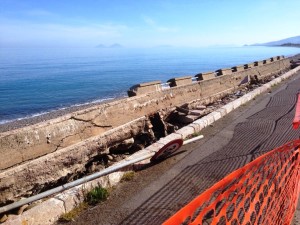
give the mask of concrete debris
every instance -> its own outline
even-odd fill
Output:
[[[184,108],[180,107],[176,107],[176,111],[177,111],[186,115],[189,113],[189,109]]]
[[[134,143],[134,138],[129,138],[131,139],[127,139],[116,145],[109,148],[109,152],[112,154],[123,154],[129,151],[129,150],[132,146]]]
[[[115,158],[111,155],[107,155],[109,161],[113,161],[114,159]]]
[[[30,205],[26,204],[22,206],[18,209],[18,210],[17,214],[20,215],[25,211],[23,210],[26,210],[29,206]]]
[[[1,217],[0,222],[0,223],[4,223],[8,218],[9,217],[5,214]]]
[[[190,115],[201,116],[203,114],[203,110],[190,110],[189,113]]]
[[[197,103],[198,102],[193,101],[192,104],[185,104],[180,107],[176,107],[176,109],[172,112],[167,120],[168,124],[172,124],[177,126],[177,129],[182,127],[216,110],[224,105],[241,97],[254,89],[261,86],[265,83],[275,78],[275,76],[270,77],[272,78],[261,80],[257,80],[256,82],[246,85],[248,86],[240,87],[238,90],[231,94],[228,94],[219,99],[215,99],[215,101],[211,103],[206,105]]]
[[[162,109],[129,123],[96,136],[90,139],[89,142],[81,142],[73,146],[71,155],[66,151],[57,151],[24,164],[20,166],[16,173],[13,169],[2,173],[0,177],[0,187],[1,191],[0,200],[0,206],[17,200],[22,196],[28,196],[32,194],[48,188],[57,186],[64,182],[73,180],[102,169],[125,158],[127,155],[143,149],[162,138],[187,125],[251,91],[255,88],[261,86],[268,79],[263,79],[246,86],[241,86],[231,94],[216,96],[209,98],[209,100],[197,99],[185,104],[175,107],[166,106],[166,108]],[[47,134],[46,138],[48,145],[54,144],[53,135]],[[72,121],[74,127],[84,122],[75,117],[78,119]],[[98,133],[99,129],[102,133],[103,128],[96,127],[93,132]],[[18,180],[21,185],[15,186],[15,180]],[[67,139],[71,142],[73,140],[67,136],[63,142]],[[61,146],[63,143],[58,142],[57,146]]]
[[[197,110],[202,110],[208,108],[204,105],[199,105],[194,108]]]

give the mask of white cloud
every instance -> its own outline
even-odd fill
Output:
[[[106,24],[92,24],[76,26],[60,24],[49,23],[41,24],[19,21],[13,20],[15,21],[0,19],[0,31],[1,35],[0,44],[1,46],[10,45],[10,46],[14,44],[19,45],[43,45],[47,46],[64,45],[89,46],[93,46],[103,42],[103,40],[112,39],[121,37],[123,32],[127,30],[127,27],[122,25]]]
[[[169,27],[158,25],[154,20],[149,17],[145,16],[141,17],[143,18],[144,22],[155,30],[159,32],[164,32],[168,33],[169,32],[171,33],[178,32],[179,29],[174,27]]]

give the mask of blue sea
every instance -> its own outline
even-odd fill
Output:
[[[33,49],[25,48],[0,48],[0,124],[10,121],[39,115],[47,112],[63,108],[127,96],[126,92],[132,85],[143,82],[157,80],[164,82],[173,77],[189,75],[194,75],[200,72],[206,72],[251,62],[279,55],[290,56],[299,53],[300,48],[282,47],[272,47],[251,46],[247,47],[221,47],[199,48],[174,48],[170,47],[160,48],[136,49],[118,48],[114,49],[92,48],[37,48]]]

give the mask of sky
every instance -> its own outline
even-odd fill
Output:
[[[300,0],[180,0],[55,0],[0,0],[0,47],[94,47],[101,44],[108,46],[117,43],[125,47],[148,47],[163,46],[196,47],[226,45],[240,45],[267,42],[300,35],[298,29],[300,25],[299,13],[300,5]]]

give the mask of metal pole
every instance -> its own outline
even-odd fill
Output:
[[[98,172],[82,178],[66,184],[38,194],[11,204],[5,206],[0,208],[0,214],[16,208],[21,207],[21,206],[41,199],[49,196],[66,190],[76,186],[90,181],[100,177],[103,176],[107,175],[111,173],[119,170],[125,167],[144,160],[152,157],[155,153],[156,152],[150,152],[145,155],[139,157],[117,165],[113,165],[110,167]],[[184,141],[183,145],[184,145],[197,140],[203,138],[203,134],[194,138]]]
[[[0,214],[5,212],[22,206],[23,205],[33,202],[51,195],[54,194],[58,193],[81,184],[95,179],[106,175],[119,170],[125,167],[152,157],[155,153],[156,152],[151,152],[147,154],[135,159],[131,160],[128,161],[118,165],[113,165],[110,167],[98,172],[82,178],[66,184],[47,191],[41,193],[36,195],[19,201],[5,206],[0,208]]]
[[[188,144],[194,141],[196,141],[203,138],[205,136],[201,135],[198,135],[200,136],[197,136],[193,138],[187,140],[183,142],[183,146],[184,145]]]

